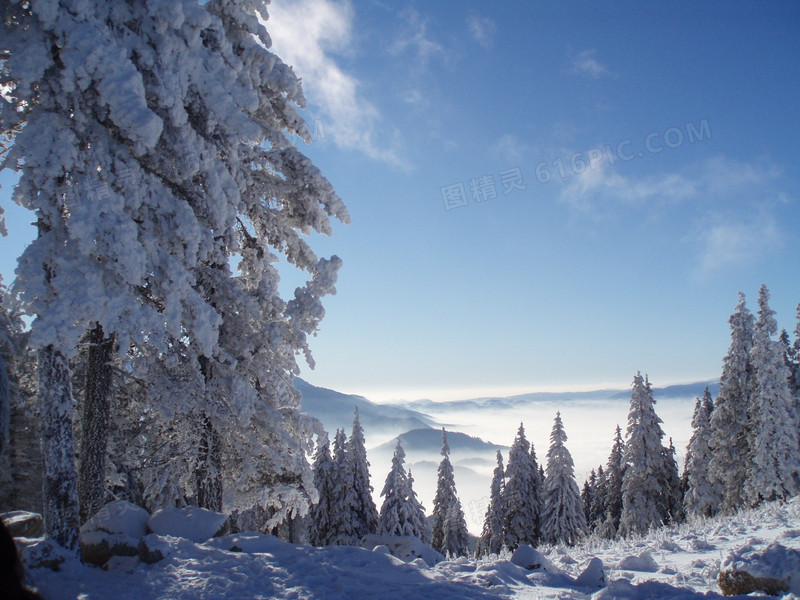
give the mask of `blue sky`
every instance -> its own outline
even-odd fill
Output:
[[[729,342],[728,319],[742,290],[755,310],[759,284],[769,285],[780,326],[792,330],[800,297],[798,147],[800,136],[800,9],[796,4],[584,3],[448,2],[395,4],[358,0],[274,0],[268,25],[276,52],[302,76],[315,142],[303,148],[329,178],[351,211],[352,225],[335,227],[334,237],[312,240],[321,255],[336,253],[344,260],[336,296],[327,300],[327,315],[312,346],[318,367],[302,373],[312,383],[381,400],[499,395],[541,389],[628,385],[637,370],[648,372],[655,385],[717,377]],[[8,283],[20,232],[15,216],[0,266]],[[8,206],[8,180],[4,176],[1,203]],[[298,279],[288,272],[284,282],[288,292]]]

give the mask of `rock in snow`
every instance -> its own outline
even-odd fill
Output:
[[[80,541],[81,553],[84,562],[103,567],[113,556],[139,556],[139,540],[124,533],[110,533],[98,530],[82,533]]]
[[[136,538],[136,542],[147,533],[147,522],[150,516],[146,510],[132,503],[122,500],[116,500],[105,505],[81,527],[81,535],[97,531],[113,534],[123,534],[132,538]]]
[[[722,563],[718,580],[721,589],[725,595],[748,594],[755,591],[762,591],[774,596],[788,592],[800,595],[800,551],[787,548],[776,541],[760,552],[752,549],[750,545],[730,553]]]
[[[155,512],[147,523],[148,530],[160,535],[184,538],[198,543],[203,542],[213,537],[218,537],[227,534],[230,528],[228,519],[226,515],[205,509],[195,507],[179,508],[168,507]]]
[[[43,520],[41,514],[19,510],[3,513],[0,518],[12,537],[25,537],[29,538],[41,536],[43,529]]]

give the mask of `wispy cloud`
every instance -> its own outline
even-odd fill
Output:
[[[409,52],[413,53],[417,61],[424,65],[434,56],[439,55],[444,56],[444,47],[432,38],[428,30],[429,18],[412,8],[405,8],[399,14],[404,23],[397,38],[390,46],[390,52],[395,55],[399,55]]]
[[[513,134],[504,134],[497,139],[489,148],[490,155],[497,159],[508,162],[510,166],[522,163],[527,157],[531,149],[529,145],[522,141]]]
[[[717,199],[724,199],[733,194],[741,193],[744,189],[764,185],[775,180],[780,174],[780,169],[773,165],[765,163],[759,164],[744,163],[721,156],[712,157],[697,167],[691,167],[679,172],[662,173],[640,177],[625,177],[604,156],[600,159],[590,162],[582,172],[573,174],[561,192],[561,200],[577,208],[591,210],[601,205],[607,207],[611,204],[640,204],[647,201],[658,201],[672,204],[690,199],[712,202]]]
[[[495,34],[497,28],[495,22],[491,19],[487,17],[483,17],[473,14],[468,17],[467,23],[469,31],[473,39],[481,46],[486,49],[490,48],[493,44]]]
[[[597,53],[595,49],[581,51],[573,61],[572,65],[574,73],[588,76],[595,79],[599,78],[610,73],[607,67],[599,62],[596,57]]]
[[[704,242],[694,274],[695,278],[704,279],[714,272],[734,268],[739,268],[757,263],[771,256],[782,245],[782,231],[773,215],[763,214],[757,217],[745,220],[716,222],[710,225],[706,233],[703,232]]]
[[[399,155],[395,147],[388,143],[397,133],[384,134],[381,129],[383,123],[379,110],[360,93],[358,79],[341,68],[334,57],[335,54],[348,51],[352,44],[353,10],[349,0],[285,0],[269,6],[270,18],[266,25],[273,42],[273,49],[283,60],[294,67],[296,72],[303,80],[303,87],[310,104],[320,111],[325,131],[338,146],[347,149],[360,150],[372,158],[405,169],[407,165]]]

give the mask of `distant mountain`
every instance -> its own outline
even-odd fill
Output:
[[[399,438],[406,453],[418,456],[428,454],[439,455],[442,444],[441,429],[425,428],[408,431],[375,448],[376,453],[389,453],[393,452]],[[471,457],[489,452],[493,457],[497,450],[507,451],[508,447],[486,442],[479,438],[455,431],[447,431],[447,438],[452,456],[463,455]]]
[[[425,399],[402,403],[405,408],[422,411],[445,412],[456,408],[463,410],[511,409],[517,406],[539,402],[544,403],[565,403],[578,401],[611,400],[630,399],[630,389],[604,389],[590,391],[568,392],[536,392],[505,397],[487,397],[441,402],[437,402]],[[719,388],[719,382],[715,380],[653,388],[654,399],[683,398],[701,396],[707,385],[713,397],[717,395]]]
[[[344,428],[349,435],[353,419],[354,408],[358,407],[361,424],[364,428],[368,446],[372,446],[410,430],[431,428],[437,424],[432,418],[418,411],[402,407],[376,404],[361,396],[346,394],[324,388],[314,386],[301,379],[295,378],[295,387],[303,396],[302,407],[304,411],[320,420],[332,439],[334,432],[339,428]]]

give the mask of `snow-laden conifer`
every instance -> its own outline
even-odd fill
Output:
[[[379,534],[394,536],[412,535],[421,540],[426,537],[419,521],[419,511],[421,507],[418,502],[414,502],[416,496],[404,466],[405,454],[399,438],[392,459],[392,465],[385,482],[381,495],[384,499],[379,516]]]
[[[332,488],[331,495],[332,499],[330,510],[331,514],[332,532],[329,543],[339,545],[357,545],[361,539],[358,533],[359,524],[356,516],[359,503],[353,488],[353,481],[352,462],[346,453],[347,439],[344,430],[337,430],[334,440]]]
[[[455,503],[457,499],[453,468],[449,458],[450,450],[447,440],[447,436],[444,428],[442,428],[442,447],[440,453],[442,457],[437,471],[438,477],[431,518],[431,546],[444,555],[444,541],[445,525],[450,509]]]
[[[531,453],[531,446],[525,436],[524,427],[521,423],[514,441],[509,451],[509,456],[505,476],[505,485],[503,495],[503,505],[505,510],[504,529],[505,539],[503,544],[511,550],[525,544],[538,545],[541,539],[540,503],[541,493],[538,484],[540,476],[534,457]]]
[[[753,389],[753,372],[750,355],[753,342],[754,317],[747,308],[744,294],[740,293],[736,309],[729,319],[731,330],[731,344],[724,359],[719,391],[710,420],[712,456],[709,471],[710,483],[719,490],[722,496],[721,510],[730,514],[745,505],[744,486],[752,463],[748,415]]]
[[[616,425],[613,444],[606,467],[604,481],[598,484],[602,490],[603,508],[604,517],[599,532],[602,536],[610,539],[617,536],[623,507],[623,497],[622,488],[626,466],[625,461],[625,443],[623,439],[620,426]]]
[[[557,411],[550,438],[551,443],[547,455],[546,478],[544,484],[544,508],[541,515],[542,537],[545,541],[552,544],[562,543],[574,546],[586,533],[586,522],[583,504],[578,486],[574,476],[574,463],[570,453],[566,446],[567,437],[560,414]]]
[[[470,554],[469,543],[469,534],[467,529],[465,517],[460,500],[456,498],[454,503],[450,507],[447,513],[444,523],[444,532],[441,553],[445,556],[451,558],[468,556]]]
[[[497,463],[493,473],[491,484],[489,504],[485,516],[482,532],[476,548],[476,556],[484,556],[490,554],[499,554],[505,544],[504,532],[505,510],[503,501],[505,481],[505,471],[501,452],[498,450],[496,456]]]
[[[330,545],[334,540],[334,505],[336,486],[334,465],[330,451],[330,445],[326,433],[320,437],[314,456],[312,467],[314,475],[314,482],[318,495],[318,502],[312,506],[310,513],[311,520],[310,527],[310,543],[317,546]]]
[[[661,425],[661,420],[655,413],[652,390],[648,381],[638,373],[634,378],[628,419],[627,438],[625,453],[625,469],[622,486],[622,513],[620,519],[619,533],[623,536],[645,533],[652,527],[660,525],[668,519],[665,501],[667,494],[665,487],[665,450],[661,442],[664,435]]]
[[[750,442],[752,466],[745,483],[745,495],[748,504],[754,505],[766,500],[784,499],[797,492],[800,467],[800,449],[798,438],[797,416],[789,384],[791,374],[785,363],[780,343],[771,338],[778,332],[773,310],[769,306],[769,290],[762,284],[759,295],[759,315],[754,330],[751,358],[754,375],[754,382],[749,413],[750,429]]]
[[[347,452],[353,474],[353,488],[357,503],[355,518],[356,528],[356,533],[360,538],[368,534],[377,532],[378,520],[378,512],[372,497],[373,488],[370,484],[369,463],[367,459],[366,445],[364,431],[359,418],[357,406],[354,410],[354,416],[351,434],[348,440]]]
[[[687,488],[684,498],[684,503],[687,514],[709,517],[715,514],[719,509],[721,500],[720,491],[709,477],[711,457],[711,449],[710,445],[711,433],[709,405],[713,406],[708,386],[706,387],[702,398],[697,399],[691,424],[692,432],[687,448],[686,457],[685,475]]]

